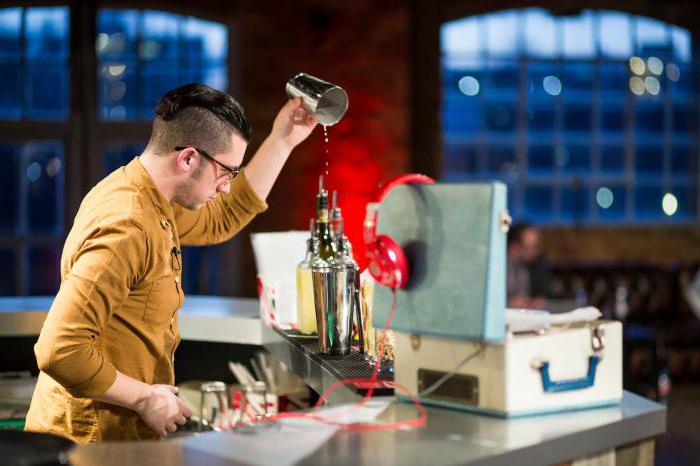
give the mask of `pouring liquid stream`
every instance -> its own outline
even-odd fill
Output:
[[[329,147],[328,149],[329,144],[328,127],[325,125],[323,125],[324,138],[325,146],[325,176],[328,177],[329,173]]]

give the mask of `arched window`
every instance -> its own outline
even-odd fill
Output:
[[[124,9],[90,9],[90,2],[77,2],[72,6],[0,7],[0,199],[0,295],[54,294],[58,288],[61,245],[84,191],[110,171],[127,162],[141,152],[148,136],[155,103],[166,90],[190,82],[202,82],[222,90],[228,88],[228,27],[220,23],[163,11]],[[192,266],[183,283],[186,289],[196,285],[197,269]],[[198,250],[189,252],[190,264],[206,263]],[[71,21],[71,16],[82,19],[87,11],[92,18],[87,23]],[[69,50],[81,50],[81,56],[71,55]],[[84,63],[95,63],[96,69],[86,68]],[[90,38],[90,30],[97,36]]]
[[[694,222],[698,213],[697,100],[690,81],[693,62],[690,33],[685,29],[649,18],[611,11],[587,10],[576,16],[557,17],[538,7],[479,15],[445,23],[441,29],[442,81],[443,180],[470,180],[501,179],[509,185],[509,206],[516,219],[551,225],[680,222]]]

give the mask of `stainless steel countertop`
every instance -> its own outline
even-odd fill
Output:
[[[427,406],[427,423],[423,427],[384,431],[336,431],[326,436],[317,426],[296,427],[293,431],[276,426],[251,429],[244,432],[215,432],[159,442],[107,443],[76,447],[68,457],[75,466],[109,466],[166,464],[171,465],[211,466],[243,464],[261,465],[316,464],[351,464],[364,465],[387,464],[474,465],[555,464],[659,435],[665,431],[665,407],[625,391],[622,403],[618,406],[581,411],[508,420]],[[416,414],[413,405],[395,401],[377,418],[380,423],[412,418]]]
[[[257,299],[243,298],[232,298],[213,296],[193,296],[186,296],[183,307],[179,312],[179,325],[182,338],[188,340],[261,345],[262,339]],[[38,336],[54,296],[35,296],[31,297],[0,297],[0,337],[17,336]]]

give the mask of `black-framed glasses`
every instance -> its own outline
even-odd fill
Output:
[[[192,148],[203,156],[207,159],[223,168],[226,172],[227,182],[229,182],[234,178],[240,173],[240,166],[230,167],[220,162],[210,155],[205,151],[193,146],[179,146],[174,148],[176,149],[174,150],[181,151],[188,148]]]

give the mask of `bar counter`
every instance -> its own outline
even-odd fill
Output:
[[[206,466],[246,464],[260,465],[323,464],[394,464],[469,465],[558,464],[580,458],[609,458],[600,464],[620,464],[649,464],[653,461],[654,437],[662,434],[666,427],[666,410],[663,406],[625,391],[621,405],[590,410],[530,417],[509,420],[427,406],[427,421],[424,426],[380,431],[350,431],[316,423],[262,425],[233,432],[213,432],[173,438],[159,442],[106,443],[75,447],[67,456],[74,466],[115,466],[156,464]],[[183,339],[236,343],[261,344],[318,391],[322,391],[337,379],[332,371],[325,369],[290,339],[276,331],[262,326],[257,316],[257,300],[189,296],[179,318]],[[0,336],[37,335],[52,298],[0,298]],[[416,417],[414,405],[386,397],[377,397],[371,402],[382,405],[374,422],[386,423]],[[360,396],[343,388],[331,400],[334,404],[357,401]]]
[[[619,406],[553,415],[507,420],[426,406],[428,415],[426,425],[422,427],[382,431],[355,431],[333,430],[329,427],[309,425],[302,427],[259,426],[240,432],[212,432],[158,442],[103,443],[76,447],[68,456],[74,466],[110,466],[166,464],[173,466],[210,466],[243,464],[262,465],[350,464],[363,465],[389,464],[472,465],[522,465],[556,464],[579,458],[600,455],[630,455],[629,450],[636,447],[636,457],[653,455],[653,444],[647,440],[665,432],[665,409],[659,405],[625,391],[623,401]],[[413,418],[416,414],[413,405],[391,400],[388,406],[377,418],[378,423]],[[620,463],[616,464],[649,464],[648,462]]]
[[[192,295],[186,297],[183,307],[179,310],[179,328],[183,340],[260,345],[262,340],[257,298],[227,298],[215,296],[198,296]],[[31,297],[0,297],[0,337],[38,336],[54,296],[33,296]]]

